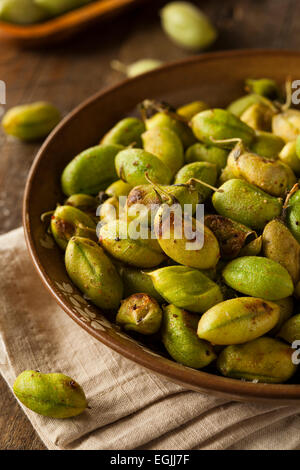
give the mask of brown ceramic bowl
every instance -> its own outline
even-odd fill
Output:
[[[137,104],[146,98],[162,99],[177,105],[196,99],[202,99],[214,106],[225,106],[243,93],[243,80],[248,77],[272,77],[282,83],[288,75],[300,78],[300,52],[250,50],[207,54],[171,64],[130,80],[126,80],[118,85],[101,92],[86,101],[65,118],[46,140],[39,152],[32,167],[25,190],[23,220],[27,243],[34,264],[46,286],[66,313],[90,334],[103,343],[129,359],[161,375],[190,389],[239,400],[273,402],[280,404],[300,403],[300,385],[291,384],[275,385],[250,383],[226,378],[185,367],[155,352],[122,332],[95,307],[89,306],[67,276],[61,252],[46,233],[40,217],[43,212],[55,207],[56,203],[63,200],[60,185],[60,174],[65,165],[77,154],[84,149],[97,143],[102,135],[118,120],[134,111]]]

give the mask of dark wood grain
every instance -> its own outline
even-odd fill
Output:
[[[64,114],[68,112],[83,100],[95,92],[122,79],[121,75],[110,69],[110,61],[116,58],[124,62],[129,63],[140,58],[153,57],[166,61],[179,59],[188,55],[169,41],[161,29],[158,16],[158,7],[166,2],[152,1],[147,4],[137,8],[105,24],[101,24],[63,44],[37,50],[20,50],[1,42],[0,47],[0,79],[5,81],[7,86],[7,108],[21,103],[44,99],[50,100],[58,106]],[[196,1],[210,16],[218,28],[220,35],[213,49],[218,50],[239,48],[262,47],[296,49],[300,48],[300,25],[298,20],[300,12],[300,3],[296,0],[226,0],[215,0],[210,2]],[[38,148],[37,144],[22,144],[1,134],[0,139],[1,152],[0,160],[0,233],[6,232],[20,225],[23,190],[28,171]],[[0,378],[0,449],[41,449],[45,448],[19,407],[4,381]]]

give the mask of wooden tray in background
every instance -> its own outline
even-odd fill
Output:
[[[22,46],[37,46],[55,42],[67,38],[95,22],[115,15],[127,7],[141,2],[143,0],[98,0],[89,4],[71,11],[59,16],[43,22],[31,25],[18,25],[0,21],[0,39],[8,40]]]

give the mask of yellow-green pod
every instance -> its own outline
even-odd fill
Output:
[[[282,138],[275,135],[270,132],[260,131],[256,131],[255,137],[249,149],[254,153],[263,157],[276,160],[277,159],[285,144]]]
[[[145,227],[144,231],[141,235],[145,234],[145,238],[139,238],[135,239],[131,238],[129,232],[130,228],[130,224],[127,224],[126,221],[116,220],[108,223],[101,227],[100,232],[100,242],[104,249],[112,256],[118,260],[133,266],[144,268],[150,268],[159,265],[166,257],[156,239],[151,238],[151,233],[149,229]]]
[[[167,127],[177,134],[180,139],[185,149],[190,146],[197,141],[196,140],[191,130],[188,125],[170,116],[166,113],[162,112],[158,112],[151,117],[146,120],[145,125],[147,130],[154,128],[163,128]]]
[[[200,112],[191,119],[191,127],[196,138],[205,143],[212,144],[212,139],[217,140],[237,138],[240,138],[246,146],[250,145],[254,138],[255,134],[254,130],[229,111],[222,109],[211,109]]]
[[[300,242],[300,189],[293,194],[289,200],[286,219],[288,227],[290,230],[292,234],[298,242],[299,244]]]
[[[273,328],[277,323],[279,319],[279,307],[274,303],[266,301],[260,298],[248,297],[241,297],[232,299],[219,303],[204,313],[199,322],[197,332],[199,337],[217,345],[228,345],[245,343],[263,335]]]
[[[183,1],[173,1],[164,6],[160,13],[161,15],[161,20],[163,29],[168,36],[178,45],[189,50],[196,51],[209,47],[217,38],[217,31],[208,18],[196,5]]]
[[[109,186],[105,189],[106,194],[112,197],[128,196],[128,195],[132,188],[132,186],[125,182],[121,180],[118,180],[114,182]]]
[[[27,370],[18,375],[14,383],[13,388],[14,393],[21,403],[31,410],[38,414],[52,418],[69,418],[81,414],[88,406],[87,400],[84,392],[81,386],[72,378],[60,373],[54,373],[44,374],[40,372],[32,370]]]
[[[242,117],[240,116],[253,104],[266,102],[264,98],[259,95],[254,93],[250,93],[250,94],[245,95],[233,101],[227,108],[227,110],[238,117]]]
[[[178,307],[186,309],[193,312],[202,313],[223,300],[223,297],[219,286],[197,269],[184,266],[167,266],[148,273],[152,280],[155,288],[167,302],[172,304]]]
[[[286,142],[295,141],[300,133],[300,111],[295,109],[289,109],[282,113],[273,116],[272,123],[272,132],[276,135],[280,137]]]
[[[101,140],[101,144],[112,145],[121,145],[125,147],[134,144],[138,147],[142,146],[141,136],[145,129],[145,125],[140,119],[132,117],[128,117],[123,119],[116,124]]]
[[[8,134],[25,141],[32,141],[41,139],[47,136],[59,122],[61,118],[61,115],[58,109],[50,103],[46,102],[37,102],[33,103],[16,106],[8,110],[5,114],[2,120],[2,124],[4,131]]]
[[[273,338],[263,337],[242,345],[232,345],[225,348],[218,357],[217,364],[218,369],[223,376],[250,381],[265,383],[284,383],[293,376],[298,367],[292,363],[292,355],[294,350],[282,342]]]
[[[192,314],[173,305],[169,305],[163,309],[162,341],[166,349],[170,355],[175,361],[192,368],[200,369],[210,364],[216,357],[212,347],[209,343],[198,338],[196,333],[199,316],[195,314]]]
[[[243,113],[240,118],[241,120],[255,130],[266,131],[271,131],[272,122],[272,118],[274,115],[274,109],[262,103],[255,103],[248,107]]]
[[[198,142],[191,146],[186,150],[185,157],[187,163],[191,163],[199,161],[200,162],[208,162],[217,165],[218,174],[226,166],[228,154],[228,150],[225,150],[219,147]]]
[[[94,211],[95,214],[98,204],[97,198],[86,194],[80,193],[78,194],[74,194],[68,198],[66,199],[65,204],[74,207],[83,211],[84,212],[89,212]]]
[[[156,333],[160,328],[162,317],[162,311],[156,300],[145,293],[138,293],[130,296],[122,301],[116,317],[116,323],[122,326],[125,330],[134,331],[144,335],[151,335]]]
[[[125,293],[126,297],[134,294],[142,292],[147,294],[161,303],[165,300],[163,298],[155,288],[151,277],[147,274],[153,270],[149,270],[145,269],[142,270],[125,265],[117,266],[118,271],[122,279]]]
[[[219,214],[232,219],[254,229],[263,229],[267,222],[281,215],[282,201],[270,195],[253,185],[245,181],[238,179],[230,179],[220,186],[219,191],[215,192],[212,198],[213,205],[215,209]]]
[[[254,93],[271,99],[275,99],[278,98],[279,94],[279,89],[277,83],[272,79],[265,78],[261,78],[259,79],[249,79],[245,80],[245,84],[247,89],[250,93]]]
[[[287,227],[279,220],[275,219],[267,224],[263,232],[263,252],[265,256],[281,264],[289,273],[295,285],[297,283],[300,277],[300,246]]]
[[[292,279],[288,271],[281,265],[277,262],[267,258],[256,256],[246,256],[237,258],[228,263],[222,273],[225,283],[237,291],[250,296],[257,297],[267,300],[279,300],[293,294],[294,288]]]
[[[290,189],[296,182],[296,178],[291,169],[280,161],[273,161],[252,153],[240,151],[237,145],[229,155],[227,165],[235,177],[244,179],[269,194],[273,196],[279,197],[284,195],[286,191]]]
[[[288,319],[282,326],[278,334],[276,335],[278,336],[286,341],[291,344],[295,341],[299,341],[300,339],[300,314],[297,314]]]
[[[213,186],[216,184],[217,176],[217,168],[214,164],[206,162],[196,162],[185,165],[181,168],[176,175],[174,180],[175,185],[180,185],[188,183],[192,179],[197,179],[209,184]],[[198,193],[200,198],[200,201],[203,202],[208,198],[212,191],[212,190],[207,187],[196,181],[192,183],[192,185]]]
[[[231,169],[227,166],[222,170],[222,171],[219,178],[219,186],[223,184],[227,181],[234,179],[236,179],[236,177]]]
[[[142,140],[144,149],[156,156],[170,169],[173,175],[180,169],[184,162],[183,144],[178,136],[174,131],[167,127],[155,127],[148,130],[142,134]]]
[[[279,306],[280,310],[279,317],[279,319],[277,323],[272,330],[271,329],[268,333],[269,336],[273,336],[277,334],[280,330],[283,324],[293,315],[294,309],[294,304],[293,297],[288,297],[273,302]]]
[[[298,177],[300,174],[300,160],[297,155],[296,150],[296,141],[292,141],[286,143],[278,155],[280,160],[291,168],[295,173]]]
[[[239,256],[258,256],[260,253],[262,249],[262,236],[260,236],[251,241],[243,247],[239,253]]]
[[[67,196],[71,196],[73,194],[82,193],[92,195],[96,195],[99,191],[103,190],[114,181],[118,179],[115,167],[115,158],[117,154],[124,147],[117,145],[100,145],[98,146],[92,147],[82,152],[73,159],[71,161],[65,168],[61,177],[62,190]]]
[[[89,239],[77,237],[73,237],[68,244],[65,255],[65,261],[66,269],[70,278],[83,294],[93,303],[99,307],[105,309],[117,309],[123,296],[123,286],[122,281],[116,269],[111,261],[102,248],[96,243]]]
[[[53,16],[57,16],[62,14],[68,11],[73,9],[78,8],[88,3],[89,3],[90,0],[34,0],[34,4],[35,3],[47,11],[49,15]]]
[[[205,226],[195,219],[189,218],[185,220],[177,220],[176,216],[174,217],[169,207],[162,205],[156,214],[154,222],[155,234],[161,248],[165,254],[178,263],[191,267],[202,269],[209,269],[215,267],[220,257],[220,250],[218,242],[213,233]],[[192,233],[189,240],[185,234],[185,228]],[[187,226],[184,225],[186,221]]]
[[[162,184],[169,184],[172,179],[172,172],[158,157],[142,149],[127,149],[119,152],[115,159],[115,165],[118,176],[124,181],[133,186],[148,184],[146,175],[147,173],[151,181]]]
[[[89,215],[78,209],[69,205],[62,206],[58,206],[52,216],[50,226],[52,234],[57,244],[65,251],[69,240],[75,235],[90,238],[96,241],[96,225],[93,219]]]
[[[209,107],[205,102],[201,101],[193,101],[195,102],[188,103],[178,108],[176,112],[181,116],[187,119],[188,120],[192,119],[193,116],[200,112],[204,110],[209,109]]]
[[[111,221],[116,220],[120,218],[124,209],[120,203],[120,199],[114,196],[104,201],[104,202],[101,206],[99,213],[100,217],[101,224],[105,224]]]

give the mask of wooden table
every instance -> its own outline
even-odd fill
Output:
[[[171,43],[161,30],[158,14],[159,6],[165,2],[151,0],[148,5],[144,5],[128,12],[106,24],[99,24],[90,31],[86,31],[68,42],[40,50],[19,50],[5,43],[0,43],[0,79],[5,81],[7,86],[7,108],[21,103],[44,99],[49,100],[58,106],[65,115],[75,106],[95,92],[122,79],[121,75],[111,70],[110,61],[116,58],[128,64],[140,58],[151,57],[167,61],[175,60],[189,55]],[[216,25],[220,33],[219,38],[214,46],[214,50],[254,47],[300,49],[300,3],[296,0],[222,0],[208,1],[196,1],[209,15]],[[39,146],[31,144],[23,144],[7,137],[1,132],[0,137],[1,152],[0,161],[0,233],[6,232],[20,225],[23,190],[28,171]],[[42,443],[1,377],[0,378],[0,449],[46,449]]]

